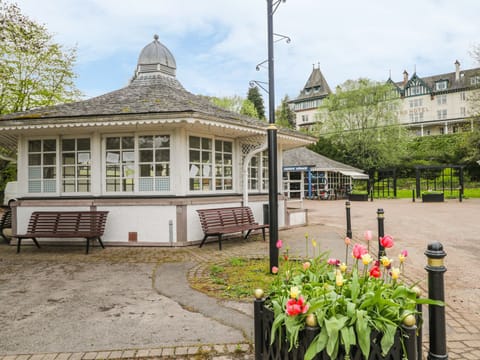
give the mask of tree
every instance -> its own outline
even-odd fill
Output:
[[[341,159],[336,159],[368,171],[378,168],[394,166],[400,162],[405,149],[405,145],[408,138],[408,131],[399,124],[397,112],[399,106],[397,93],[391,84],[380,84],[367,79],[361,79],[354,81],[350,80],[336,88],[336,93],[328,96],[318,110],[322,118],[318,129],[320,137],[325,137],[330,144],[336,148],[336,152],[341,155]]]
[[[265,113],[265,109],[264,105],[263,98],[261,95],[257,86],[253,86],[255,87],[250,87],[248,91],[247,98],[249,100],[253,103],[258,115],[258,119],[266,120]]]
[[[73,71],[73,67],[76,60],[76,49],[66,49],[53,41],[53,37],[48,32],[45,26],[37,23],[22,14],[18,6],[0,0],[0,114],[29,110],[29,109],[62,103],[78,99],[80,95],[74,84],[75,75]]]
[[[206,96],[207,99],[217,106],[230,111],[251,117],[258,118],[258,115],[254,106],[252,102],[247,99],[244,99],[239,96],[235,95],[231,97],[220,97],[222,98],[214,97],[210,97]]]
[[[285,95],[275,113],[275,122],[279,125],[285,127],[294,129],[296,127],[295,116],[296,118],[295,113],[290,107],[288,103],[289,99],[288,95]]]

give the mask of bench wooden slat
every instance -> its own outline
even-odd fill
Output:
[[[32,213],[28,224],[27,233],[14,235],[18,239],[17,252],[20,252],[21,239],[31,238],[39,248],[36,238],[86,238],[86,253],[88,254],[90,241],[98,240],[103,249],[104,247],[100,237],[104,234],[108,211],[37,211]]]
[[[205,235],[200,245],[201,248],[209,236],[217,236],[219,241],[219,248],[221,251],[221,242],[223,234],[227,234],[247,231],[245,238],[246,239],[252,230],[262,230],[264,240],[265,242],[265,230],[269,226],[265,224],[259,224],[255,220],[253,213],[250,207],[229,207],[225,208],[201,209],[197,210],[204,235]]]

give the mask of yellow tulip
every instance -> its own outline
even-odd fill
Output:
[[[290,292],[290,297],[293,299],[299,298],[298,297],[300,293],[299,288],[295,286],[293,287],[291,287]]]
[[[392,268],[391,271],[391,275],[393,280],[397,280],[399,278],[400,274],[400,269],[398,268]]]
[[[339,268],[342,273],[346,272],[347,268],[347,265],[344,263],[342,263],[339,267]]]
[[[373,260],[373,259],[370,254],[367,253],[367,254],[362,255],[361,259],[362,259],[363,264],[366,265],[370,264]]]
[[[340,287],[342,286],[344,281],[343,276],[340,270],[337,270],[336,273],[336,286]]]
[[[388,267],[391,263],[391,261],[388,257],[384,256],[383,255],[380,259],[381,262],[384,267]]]

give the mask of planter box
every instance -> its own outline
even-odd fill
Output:
[[[352,201],[368,201],[368,194],[349,194],[349,200]]]
[[[422,193],[422,202],[444,202],[444,193]]]
[[[273,311],[264,306],[265,299],[261,300],[255,300],[254,306],[255,328],[255,360],[277,360],[296,359],[300,360],[304,359],[304,355],[310,344],[315,337],[320,331],[320,327],[307,327],[299,333],[299,346],[288,351],[289,345],[285,338],[279,338],[278,333],[273,344],[271,344],[271,329],[274,319],[274,315]],[[380,341],[381,337],[380,334],[372,334],[370,355],[367,360],[402,360],[404,357],[404,351],[400,339],[400,331],[398,331],[394,344],[388,353],[383,357],[381,353]],[[417,338],[415,334],[416,327],[409,331],[409,336],[404,337],[405,348],[407,351],[408,358],[416,359],[416,344]],[[328,355],[325,350],[315,356],[314,360],[344,360],[346,355],[345,350],[341,347],[336,359],[331,359]],[[358,346],[351,346],[350,353],[348,359],[353,360],[364,360],[363,354]]]

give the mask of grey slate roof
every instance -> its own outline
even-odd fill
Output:
[[[319,67],[317,68],[314,67],[304,87],[301,91],[299,95],[293,100],[290,102],[296,102],[307,99],[311,99],[322,98],[327,96],[331,94],[331,90],[321,71]]]
[[[283,155],[283,166],[308,166],[316,168],[317,170],[328,171],[352,171],[356,172],[363,173],[363,170],[353,167],[331,159],[308,149],[304,147],[299,147],[301,148],[297,148],[285,151]]]

